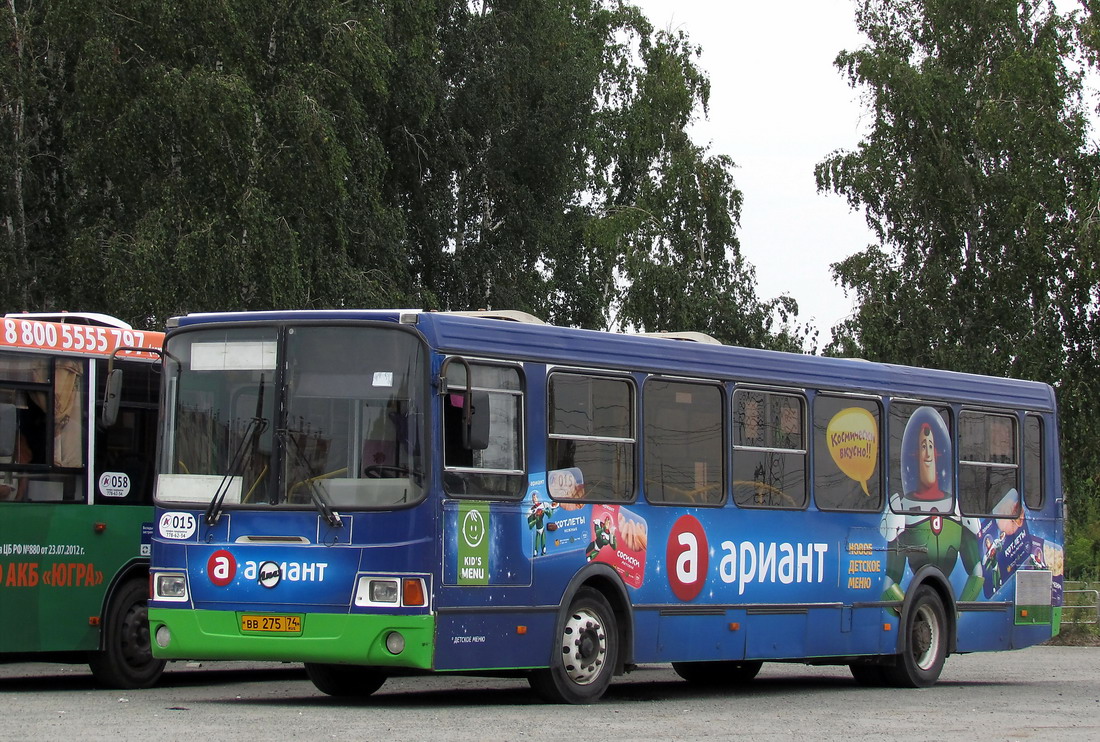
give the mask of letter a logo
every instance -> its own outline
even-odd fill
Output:
[[[222,587],[228,585],[235,578],[236,564],[233,554],[223,549],[214,552],[210,557],[207,564],[207,573],[210,580],[215,586]]]
[[[705,583],[709,559],[709,549],[705,533],[699,521],[691,515],[683,515],[675,522],[670,533],[666,550],[666,573],[671,588],[676,597],[685,602],[692,600],[700,594]]]
[[[694,583],[698,581],[698,540],[694,533],[685,532],[678,535],[677,540],[683,548],[678,557],[675,567],[677,581],[684,583]]]

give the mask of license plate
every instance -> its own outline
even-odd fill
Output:
[[[301,633],[302,623],[300,616],[286,615],[257,615],[245,614],[240,617],[240,627],[242,631],[251,632],[296,633]]]

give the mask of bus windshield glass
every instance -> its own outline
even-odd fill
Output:
[[[157,498],[162,501],[209,504],[213,514],[227,507],[270,507],[342,509],[399,507],[420,500],[424,492],[424,425],[426,356],[416,336],[393,328],[303,325],[279,327],[233,327],[181,333],[173,337],[166,361],[167,427],[157,485]]]

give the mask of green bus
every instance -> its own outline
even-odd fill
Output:
[[[148,570],[152,514],[151,497],[160,382],[159,354],[164,334],[135,330],[120,320],[97,314],[6,314],[0,336],[0,662],[50,661],[88,663],[98,683],[117,688],[147,687],[158,680],[165,664],[151,655],[147,622]]]

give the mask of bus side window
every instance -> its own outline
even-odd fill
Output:
[[[955,445],[951,432],[951,412],[946,406],[905,402],[892,402],[889,411],[889,485],[891,509],[896,512],[953,512],[955,507],[954,453]]]
[[[152,364],[116,362],[116,367],[124,368],[123,383],[120,393],[118,414],[114,423],[106,428],[96,425],[95,459],[93,468],[96,503],[117,504],[151,503],[152,488],[160,375]],[[102,400],[106,381],[106,361],[97,361],[99,385],[96,398]],[[97,405],[97,415],[102,413]]]
[[[963,514],[1015,518],[1023,514],[1020,500],[1016,442],[1017,420],[1012,416],[964,410],[959,417],[959,492],[960,506]]]
[[[467,468],[473,466],[473,450],[463,445],[463,429],[464,425],[463,412],[464,396],[462,392],[452,392],[445,395],[443,400],[444,412],[445,466],[455,468]]]
[[[0,462],[10,463],[13,459],[17,444],[17,416],[15,405],[0,401]]]
[[[8,417],[14,419],[14,430],[8,433],[12,438],[11,454],[0,458],[0,500],[61,500],[67,488],[75,494],[75,489],[50,476],[49,467],[50,445],[49,436],[50,424],[46,410],[52,410],[51,363],[47,358],[25,354],[5,353],[0,355],[0,403],[8,408]],[[83,418],[78,409],[77,420]]]
[[[881,412],[879,403],[874,400],[819,394],[814,399],[814,499],[818,509],[846,511],[879,511],[883,507],[881,452]]]
[[[633,386],[627,379],[600,377],[571,373],[555,373],[550,376],[548,390],[549,403],[548,476],[553,472],[569,473],[557,479],[574,483],[555,492],[555,487],[549,487],[552,498],[579,499],[602,501],[628,501],[634,497],[635,443],[634,429]]]
[[[1024,460],[1024,500],[1029,509],[1041,509],[1045,503],[1044,474],[1045,469],[1043,443],[1043,422],[1038,416],[1028,414],[1025,419],[1023,440],[1024,444],[1023,456]]]
[[[54,417],[54,465],[65,468],[73,468],[82,467],[84,463],[84,415],[83,390],[84,362],[72,359],[59,359],[55,361],[53,413]]]
[[[461,363],[450,364],[447,378],[448,390],[442,397],[444,448],[444,488],[450,495],[490,498],[519,498],[524,492],[526,487],[522,429],[524,396],[521,375],[517,367],[484,363],[469,363],[473,378],[472,388],[467,386],[466,369]],[[475,408],[474,429],[467,435],[464,406],[468,388]]]
[[[18,430],[18,409],[16,405],[8,402],[0,402],[0,474],[0,501],[23,499],[23,483],[9,467],[14,464],[26,463],[29,459],[29,450],[24,436]],[[5,392],[10,390],[0,390],[0,398],[8,397]]]
[[[807,455],[804,431],[805,427],[804,399],[796,395],[738,388],[733,397],[734,428],[733,479],[734,499],[739,506],[790,509],[804,509],[807,499]]]
[[[645,494],[649,502],[674,504],[719,505],[724,501],[723,484],[725,480],[723,446],[723,397],[721,388],[713,384],[655,379],[647,380],[643,388],[643,449],[645,464]]]

